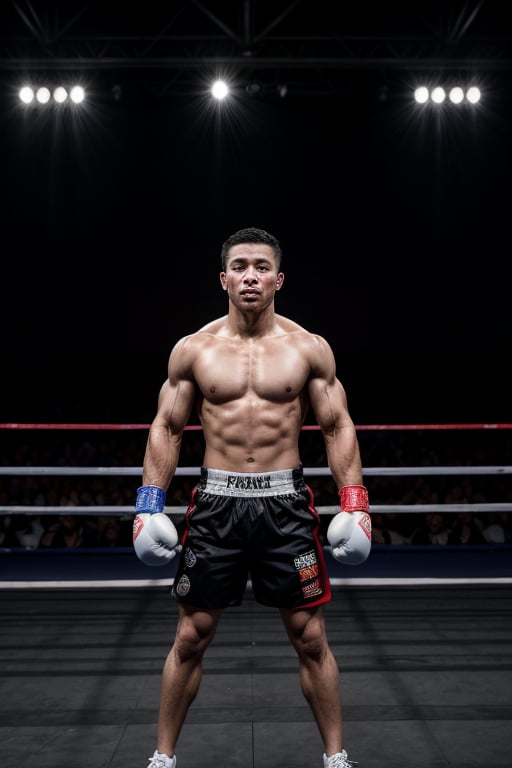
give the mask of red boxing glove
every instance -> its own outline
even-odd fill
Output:
[[[352,565],[362,563],[368,558],[371,548],[371,519],[369,513],[368,491],[363,485],[351,485],[342,487],[339,492],[341,512],[335,515],[328,528],[327,538],[332,548],[333,557],[342,564]]]

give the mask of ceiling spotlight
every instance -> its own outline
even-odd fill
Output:
[[[431,95],[431,98],[434,103],[439,104],[443,103],[446,97],[445,89],[439,86],[434,88]]]
[[[74,86],[70,92],[70,96],[71,100],[75,103],[80,103],[84,100],[85,96],[85,92],[82,86]]]
[[[213,83],[211,89],[211,93],[214,98],[218,100],[222,100],[228,95],[229,91],[227,84],[223,80],[218,80]]]
[[[32,88],[28,86],[25,86],[20,89],[19,94],[20,99],[23,103],[28,104],[32,102],[34,98],[34,92]]]
[[[480,95],[481,97],[480,91],[478,87],[471,87],[467,90],[466,97],[467,99],[470,103],[475,104],[480,100]]]
[[[46,87],[39,87],[36,93],[36,98],[38,102],[42,104],[46,104],[49,100],[51,96],[50,90]]]
[[[464,93],[461,87],[456,86],[450,89],[449,94],[449,98],[452,103],[457,104],[461,103],[464,97]]]
[[[414,94],[415,99],[417,103],[422,103],[420,104],[426,103],[429,97],[429,91],[424,85],[415,89]]]
[[[53,97],[55,102],[59,103],[60,104],[65,102],[67,98],[68,95],[66,89],[62,86],[58,86],[54,91]]]

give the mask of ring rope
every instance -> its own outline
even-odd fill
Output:
[[[0,430],[104,430],[108,431],[139,430],[147,430],[152,425],[147,423],[131,424],[107,423],[0,423]],[[468,430],[491,429],[512,429],[512,423],[447,423],[445,424],[401,424],[379,425],[375,424],[365,425],[355,425],[357,431],[375,431],[398,430],[408,431],[429,430]],[[302,425],[302,431],[320,430],[319,425]],[[187,425],[184,430],[189,431],[202,430],[202,425]]]
[[[472,466],[466,465],[444,466],[427,466],[396,467],[379,467],[363,468],[363,476],[389,476],[454,475],[458,476],[473,475],[499,475],[512,474],[512,465],[490,465]],[[120,466],[108,467],[48,466],[0,466],[0,475],[18,475],[25,476],[29,475],[52,476],[103,476],[107,475],[116,476],[141,476],[143,467],[124,467]],[[303,469],[304,476],[326,476],[330,475],[329,467],[309,467]],[[201,467],[176,467],[175,476],[192,476],[200,474]]]
[[[363,468],[363,476],[388,476],[453,475],[457,476],[478,475],[512,475],[512,465],[458,466],[427,466]],[[0,466],[0,475],[79,476],[141,476],[142,467],[88,467]],[[370,505],[370,511],[384,513],[456,512],[476,511],[489,512],[493,511],[512,512],[512,503],[460,503],[456,504],[434,504]],[[121,515],[134,513],[133,506],[115,505],[73,506],[7,505],[0,507],[0,513],[52,515],[66,510],[74,515],[100,514]],[[149,429],[151,424],[87,423],[0,423],[0,430],[105,430],[120,431]],[[355,425],[358,431],[402,430],[406,431],[433,430],[465,430],[512,429],[512,423],[472,423],[450,424],[421,424]],[[327,476],[331,473],[328,467],[310,467],[303,470],[305,476]],[[197,476],[200,472],[200,467],[177,467],[176,476]],[[340,508],[336,506],[318,506],[318,514],[335,514]],[[173,514],[185,514],[187,506],[171,506],[166,508],[166,512]],[[301,429],[306,431],[319,430],[319,425],[303,425]],[[202,425],[187,425],[184,430],[193,431],[202,430]]]
[[[11,506],[0,506],[0,514],[10,514],[51,515],[56,514],[63,515],[67,514],[75,516],[86,515],[102,516],[100,515],[121,516],[128,514],[134,515],[135,511],[133,505],[95,505],[91,506],[33,505],[15,505]],[[395,505],[383,504],[370,505],[370,513],[395,513],[399,514],[427,512],[457,513],[462,512],[512,512],[512,503],[497,503],[409,504]],[[340,510],[339,506],[326,505],[316,507],[318,514],[335,515]],[[165,512],[169,514],[185,514],[188,506],[165,506]]]

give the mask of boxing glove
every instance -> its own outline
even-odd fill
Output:
[[[338,562],[348,565],[355,565],[363,563],[369,556],[371,548],[371,519],[369,513],[368,493],[365,486],[345,486],[339,491],[341,511],[334,516],[327,530],[327,539],[332,548],[332,555]]]
[[[136,511],[136,516],[133,523],[133,543],[135,552],[138,558],[147,565],[154,566],[159,566],[167,564],[174,558],[178,551],[178,532],[170,519],[163,511],[165,504],[166,495],[164,490],[156,486],[143,486],[137,490]]]

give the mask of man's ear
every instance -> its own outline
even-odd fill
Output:
[[[220,275],[220,280],[223,290],[227,290],[227,286],[226,277],[224,272],[221,272]]]
[[[277,277],[276,284],[276,290],[280,290],[281,286],[282,287],[284,280],[284,274],[281,272],[279,272]]]

